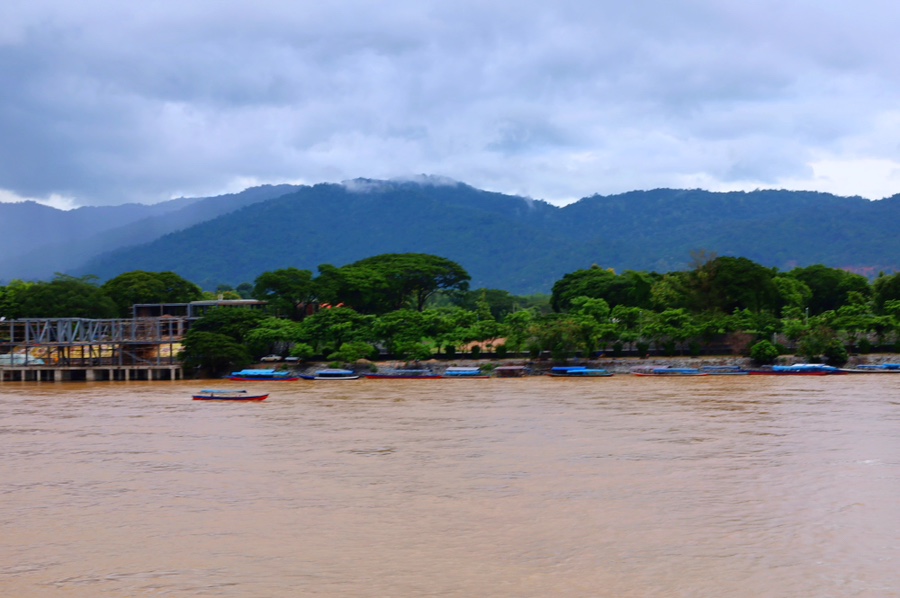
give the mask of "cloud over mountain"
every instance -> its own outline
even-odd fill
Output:
[[[393,178],[432,172],[488,189],[562,202],[589,195],[659,187],[702,187],[716,190],[784,187],[880,198],[900,191],[897,41],[900,7],[881,0],[720,3],[715,1],[618,3],[609,1],[513,2],[330,2],[192,0],[176,3],[119,3],[106,0],[11,0],[0,7],[0,75],[5,83],[0,105],[0,190],[5,198],[68,199],[79,204],[109,204],[236,191],[259,182],[334,182],[358,177]]]

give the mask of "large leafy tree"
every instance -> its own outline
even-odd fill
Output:
[[[480,302],[486,302],[493,317],[498,321],[503,321],[506,315],[524,307],[526,302],[523,298],[517,297],[505,290],[481,288],[476,290],[460,293],[454,299],[453,303],[461,308],[472,311],[477,311]]]
[[[379,314],[405,308],[422,311],[430,297],[438,291],[450,293],[468,290],[469,274],[458,264],[448,259],[426,254],[407,253],[403,254],[386,254],[364,259],[341,268],[325,265],[320,267],[320,288],[333,303],[342,302],[361,312]]]
[[[256,327],[248,331],[245,336],[247,344],[253,354],[260,356],[270,353],[284,353],[298,342],[302,335],[300,323],[285,319],[270,317],[260,321]]]
[[[883,310],[886,302],[893,300],[900,300],[900,273],[896,273],[892,275],[882,275],[877,278],[873,284],[875,303],[879,310]]]
[[[268,317],[258,310],[235,307],[219,307],[209,311],[192,325],[192,331],[210,332],[224,335],[241,344],[247,342],[249,333],[261,324]]]
[[[208,375],[215,375],[248,365],[252,360],[247,348],[227,335],[193,329],[187,333],[183,341],[183,348],[179,355],[186,370],[201,370]]]
[[[568,311],[574,298],[585,297],[605,300],[611,308],[621,304],[646,308],[651,306],[651,290],[657,276],[643,272],[627,271],[618,276],[612,269],[603,269],[595,265],[589,269],[576,271],[565,275],[553,285],[551,299],[551,305],[555,311]]]
[[[326,355],[339,350],[345,342],[368,341],[372,337],[371,328],[373,317],[361,314],[351,308],[339,307],[340,308],[322,309],[315,314],[304,319],[299,328],[299,340],[311,347],[316,354]]]
[[[266,272],[256,278],[252,293],[254,298],[267,301],[272,309],[276,314],[289,316],[292,320],[301,320],[303,315],[302,307],[316,298],[316,286],[313,280],[312,272],[291,267],[289,268]]]
[[[16,318],[115,318],[119,314],[116,305],[98,285],[96,277],[91,276],[79,277],[58,274],[49,282],[40,282],[15,286],[11,293],[8,287],[7,296],[9,316]]]
[[[158,272],[132,271],[120,275],[107,281],[101,288],[115,303],[121,317],[130,317],[133,304],[142,303],[184,303],[197,300],[202,297],[202,290],[195,284],[185,279],[173,272]]]
[[[813,265],[803,268],[797,268],[791,271],[789,275],[801,281],[807,285],[812,293],[809,303],[809,307],[812,314],[820,314],[826,311],[832,311],[836,310],[847,302],[849,294],[854,291],[866,297],[871,296],[871,286],[865,277],[842,270],[821,265]]]
[[[774,272],[746,258],[740,257],[718,257],[694,269],[691,278],[694,285],[695,296],[694,303],[702,311],[715,311],[730,313],[737,309],[749,309],[755,312],[767,310],[774,311],[778,305],[780,297],[778,290],[773,282]]]

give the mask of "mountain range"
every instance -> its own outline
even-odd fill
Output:
[[[207,289],[253,281],[261,272],[290,266],[315,271],[319,264],[341,265],[382,253],[414,252],[435,254],[457,261],[472,274],[472,287],[500,288],[519,294],[547,292],[563,274],[595,264],[620,271],[630,269],[664,272],[688,268],[693,252],[702,250],[720,255],[741,256],[784,270],[817,263],[871,275],[900,270],[900,241],[894,229],[900,218],[900,195],[877,201],[812,192],[767,190],[721,193],[698,190],[655,189],[607,196],[595,195],[560,208],[543,201],[480,190],[464,184],[439,179],[405,182],[360,179],[341,184],[263,186],[219,197],[180,199],[150,206],[132,205],[63,211],[36,204],[0,204],[0,221],[8,233],[0,237],[0,279],[49,279],[55,271],[77,275],[94,274],[104,280],[131,270],[174,271]]]

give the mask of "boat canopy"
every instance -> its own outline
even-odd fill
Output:
[[[838,371],[838,368],[822,364],[794,364],[786,366],[775,365],[772,369],[776,372],[834,372]]]

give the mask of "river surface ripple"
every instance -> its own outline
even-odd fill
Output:
[[[205,383],[3,383],[0,387],[0,591],[3,596],[519,596],[900,596],[900,375],[764,377],[648,378],[395,381],[376,380],[250,384],[272,393],[268,402],[223,404],[189,400]]]

